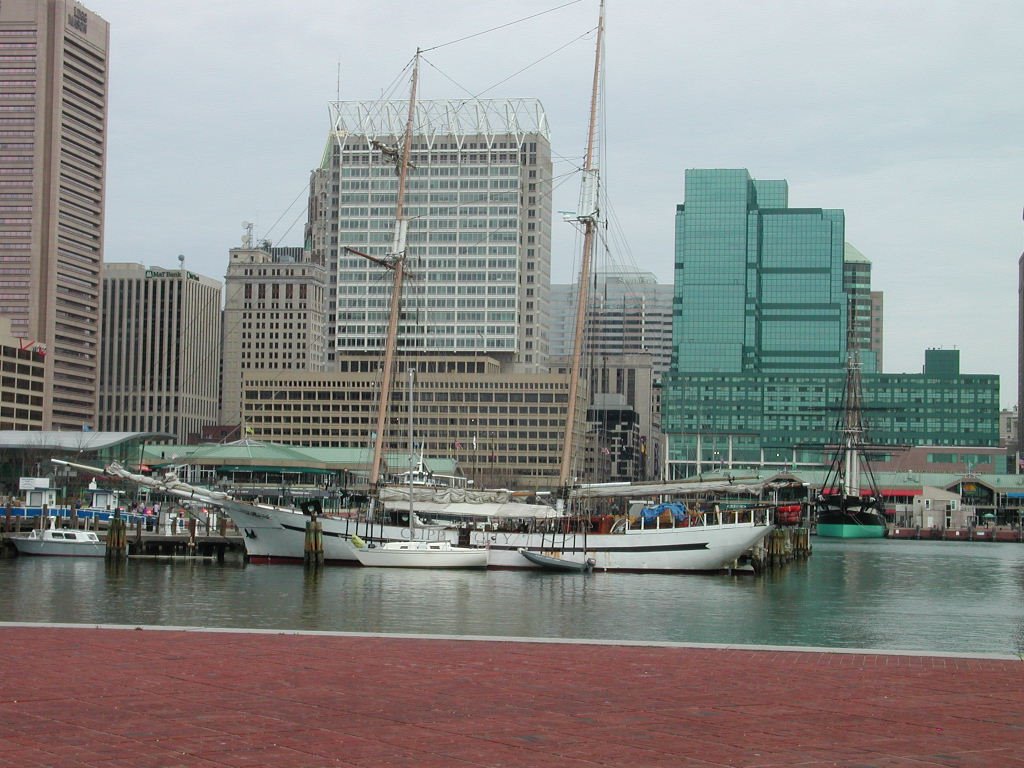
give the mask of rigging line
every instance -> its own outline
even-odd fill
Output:
[[[309,183],[307,182],[288,206],[284,210],[266,232],[266,239],[268,239],[276,226],[277,226],[288,212],[304,194],[308,194],[309,188]]]
[[[282,240],[289,234],[301,217],[303,217],[307,213],[308,205],[302,209],[291,223],[288,228],[281,236]]]
[[[428,52],[452,45],[505,28],[551,13],[581,2],[583,0],[571,0],[571,1],[547,10],[542,11],[489,29],[478,32],[444,43],[428,48],[422,50],[422,54]]]
[[[501,80],[474,94],[472,91],[453,79],[442,70],[428,60],[424,59],[425,62],[446,79],[469,94],[471,99],[477,99],[492,90],[516,77],[570,46],[592,34],[596,30],[592,28],[525,66]]]

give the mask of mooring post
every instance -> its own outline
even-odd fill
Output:
[[[306,524],[306,528],[304,546],[304,564],[311,566],[318,566],[323,564],[324,558],[322,531],[322,526],[317,516],[314,513]]]
[[[120,515],[120,510],[119,508],[114,511],[114,516],[110,521],[108,528],[105,556],[108,561],[121,561],[126,555],[127,542],[126,535],[126,524]]]

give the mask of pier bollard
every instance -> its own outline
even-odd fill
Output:
[[[323,564],[324,560],[324,556],[322,532],[322,523],[314,516],[307,522],[306,527],[304,547],[304,564],[310,566],[318,566]]]
[[[126,522],[120,516],[120,510],[116,510],[113,518],[110,522],[108,527],[106,549],[105,556],[108,561],[120,561],[126,557],[127,544],[126,529]]]

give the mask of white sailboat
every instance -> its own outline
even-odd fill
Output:
[[[409,536],[407,541],[395,541],[385,542],[378,546],[367,545],[359,536],[349,539],[355,557],[362,566],[378,567],[421,568],[485,568],[487,564],[487,549],[483,547],[471,548],[455,546],[449,541],[428,541],[416,538],[416,525],[417,517],[414,507],[414,449],[413,418],[415,371],[411,366],[409,370],[408,427],[409,453],[410,465],[408,475],[408,522]]]

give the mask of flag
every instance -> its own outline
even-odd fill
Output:
[[[460,444],[459,440],[455,441],[454,446],[455,450],[461,450],[462,448],[461,442]]]
[[[246,426],[245,430],[246,434],[252,435],[254,432],[253,428],[250,426]]]
[[[602,447],[601,452],[602,454],[606,455],[610,455],[610,450],[606,447]]]

